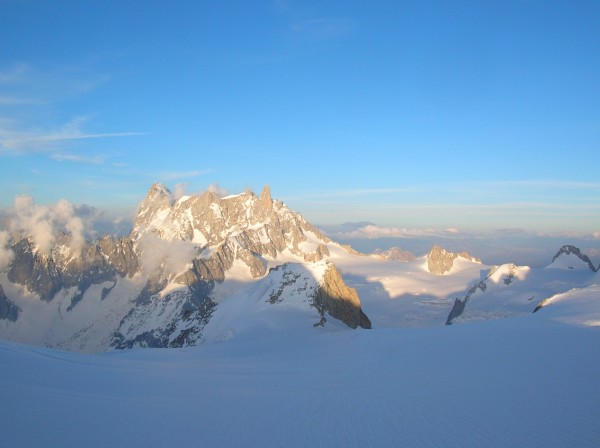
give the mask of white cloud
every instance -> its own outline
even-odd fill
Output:
[[[213,183],[208,186],[207,191],[211,192],[220,197],[223,197],[228,195],[229,194],[228,190],[223,188],[216,183]]]
[[[124,137],[144,135],[144,133],[136,132],[119,132],[89,133],[82,131],[81,126],[87,119],[79,117],[73,119],[69,122],[60,128],[55,130],[35,130],[19,129],[14,122],[12,127],[6,126],[6,122],[0,124],[0,147],[6,151],[18,154],[25,154],[31,152],[45,151],[49,149],[55,149],[68,141],[105,138]]]
[[[68,162],[72,162],[97,165],[103,164],[106,160],[106,156],[98,155],[90,157],[84,157],[80,155],[62,152],[51,155],[51,158],[57,161],[61,162],[65,161]]]
[[[600,231],[595,231],[597,232],[593,232],[592,235],[594,239],[600,239]]]
[[[208,174],[213,171],[208,169],[206,170],[202,170],[180,171],[167,171],[159,173],[159,176],[162,180],[167,181],[196,177],[202,175]]]
[[[26,74],[29,70],[29,66],[23,63],[19,63],[14,65],[6,70],[0,72],[0,84],[7,84],[17,82],[22,80],[24,74]]]
[[[41,253],[48,255],[55,241],[59,231],[63,231],[71,235],[70,245],[77,255],[84,245],[86,225],[73,204],[63,199],[52,205],[48,206],[36,204],[31,196],[16,196],[13,208],[9,213],[9,229],[21,237],[30,237],[36,249]]]
[[[350,34],[357,29],[358,26],[355,20],[347,18],[324,18],[320,17],[296,22],[291,25],[291,30],[295,33],[308,37],[322,39],[340,37]]]
[[[14,257],[14,252],[9,248],[10,236],[7,231],[0,231],[0,270],[6,268],[10,263]]]
[[[172,194],[174,200],[178,200],[186,194],[187,187],[187,183],[183,182],[179,183],[177,183],[174,188]]]
[[[197,254],[197,249],[195,245],[189,242],[181,240],[165,240],[160,238],[151,232],[147,232],[142,235],[138,241],[138,249],[140,252],[140,261],[142,270],[145,275],[150,275],[154,273],[161,267],[169,274],[177,274],[183,272],[191,261]]]
[[[10,96],[2,95],[0,98],[0,106],[13,106],[36,105],[40,105],[44,104],[44,101],[37,99],[24,97],[14,96]]]
[[[367,239],[390,238],[404,238],[427,237],[448,237],[459,234],[458,229],[452,228],[443,231],[431,229],[412,229],[393,227],[381,227],[373,224],[369,224],[353,230],[338,232],[332,232],[331,235],[337,238],[350,239]]]

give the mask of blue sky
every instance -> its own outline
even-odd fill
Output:
[[[232,194],[270,184],[273,195],[318,225],[367,220],[383,226],[437,229],[491,229],[508,228],[589,234],[600,232],[600,1],[329,1],[72,1],[0,0],[0,207],[10,207],[16,195],[32,195],[39,204],[50,204],[64,198],[76,204],[88,204],[118,214],[130,214],[155,180],[196,193],[215,183]]]

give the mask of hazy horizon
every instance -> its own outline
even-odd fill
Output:
[[[254,1],[236,5],[181,2],[145,4],[143,8],[128,2],[93,3],[64,0],[56,3],[9,1],[0,4],[0,38],[6,43],[0,68],[0,207],[6,214],[18,197],[29,196],[35,204],[50,207],[65,199],[77,210],[93,210],[106,219],[130,219],[152,182],[163,182],[176,192],[196,193],[207,189],[234,194],[249,189],[258,193],[267,182],[276,197],[317,225],[330,226],[366,221],[397,234],[408,228],[420,242],[422,233],[457,230],[459,236],[488,234],[511,228],[534,235],[571,235],[594,244],[600,235],[600,184],[597,173],[600,157],[600,83],[600,31],[595,20],[600,14],[599,2],[442,2],[336,2]]]
[[[548,266],[560,248],[565,245],[574,245],[591,258],[595,266],[600,264],[600,234],[596,232],[589,234],[570,232],[545,232],[514,228],[476,229],[441,228],[386,226],[370,221],[330,223],[314,222],[298,210],[293,210],[301,214],[336,242],[349,245],[360,252],[367,253],[397,247],[418,256],[428,253],[434,244],[454,252],[466,251],[481,259],[484,264],[493,265],[512,263],[534,267]],[[17,196],[12,207],[0,209],[0,236],[8,235],[7,231],[19,229],[34,234],[43,241],[51,241],[59,230],[69,232],[74,228],[89,242],[105,235],[125,236],[130,234],[137,207],[120,216],[91,206],[73,204],[64,199],[54,204],[37,204],[31,196]],[[172,190],[174,200],[191,193],[181,188]],[[209,190],[221,196],[229,195],[229,191],[213,185]],[[9,243],[6,237],[1,244]]]

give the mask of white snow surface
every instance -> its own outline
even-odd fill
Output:
[[[575,288],[564,293],[558,294],[544,301],[543,306],[538,312],[545,317],[569,323],[588,326],[600,327],[600,284],[593,284],[583,288]]]
[[[463,299],[469,290],[482,281],[487,285],[485,291],[478,289],[471,295],[462,314],[452,320],[452,324],[529,315],[541,301],[576,288],[582,288],[598,282],[599,276],[587,268],[571,269],[553,264],[543,270],[509,264],[495,267],[458,257],[448,275],[438,276],[428,272],[426,256],[407,262],[383,260],[375,256],[363,256],[350,253],[337,243],[330,242],[326,244],[330,254],[326,259],[336,266],[349,286],[357,290],[363,311],[371,321],[373,328],[435,327],[445,325],[456,298]],[[91,286],[77,305],[67,312],[76,289],[63,290],[50,302],[44,302],[21,286],[9,282],[3,273],[1,279],[6,294],[22,311],[17,322],[0,319],[0,333],[4,339],[87,352],[107,351],[112,337],[145,284],[145,278],[119,278],[114,286],[112,282]],[[284,294],[284,301],[272,304],[267,301],[271,289],[281,282],[280,273],[274,270],[261,279],[252,278],[248,266],[240,260],[235,260],[223,283],[217,283],[210,297],[217,305],[201,337],[205,343],[240,337],[264,337],[275,333],[308,335],[330,331],[337,332],[342,324],[327,316],[326,328],[312,327],[318,320],[316,311],[306,300],[305,290],[295,294]],[[134,334],[160,328],[169,316],[176,320],[177,301],[164,301],[158,297],[155,302],[136,314],[143,318],[137,323],[131,321],[126,329]],[[286,249],[274,258],[265,256],[264,261],[268,270],[287,263],[302,271],[304,288],[312,288],[322,277],[322,272],[316,272],[314,266],[324,266],[324,262],[306,263],[303,257]],[[308,231],[308,244],[315,246],[324,242]],[[163,293],[174,291],[182,285],[169,284]],[[102,301],[101,296],[103,288],[112,288]],[[215,247],[206,247],[202,257],[213,251]]]
[[[543,302],[557,294],[572,290],[575,287],[586,287],[594,283],[596,275],[584,263],[585,269],[564,269],[562,265],[556,266],[554,262],[548,267],[540,269],[532,269],[528,267],[519,267],[510,264],[501,266],[491,275],[484,291],[478,289],[470,298],[462,315],[453,321],[453,323],[462,323],[477,320],[498,319],[525,315],[531,313],[539,303]],[[588,309],[591,313],[595,309],[600,310],[600,299],[596,302],[592,302]]]
[[[547,268],[563,269],[578,270],[590,271],[590,268],[587,263],[574,254],[562,254],[552,262]]]
[[[0,277],[5,292],[9,297],[13,297],[25,318],[19,318],[16,322],[0,319],[0,334],[2,338],[31,344],[44,345],[81,351],[94,352],[106,350],[113,333],[119,326],[120,321],[130,309],[133,302],[143,288],[145,280],[137,276],[133,278],[117,278],[116,282],[107,281],[101,284],[91,285],[86,291],[81,301],[69,311],[67,311],[73,297],[78,292],[76,288],[62,289],[51,302],[41,301],[37,295],[31,293],[23,286],[14,284],[8,281],[4,273]],[[103,288],[112,288],[103,301],[101,297]]]
[[[347,326],[336,319],[328,317],[326,328],[315,329],[314,325],[319,322],[321,317],[316,309],[311,306],[311,295],[317,292],[320,283],[328,266],[327,261],[308,263],[290,263],[273,270],[263,279],[240,287],[219,303],[211,319],[203,330],[203,343],[220,342],[234,338],[250,339],[281,336],[292,334],[298,335],[319,332],[327,332],[349,330]]]
[[[335,243],[329,243],[328,247],[331,255],[330,259],[339,269],[346,283],[357,290],[363,310],[375,327],[407,327],[444,325],[456,297],[463,296],[472,285],[487,275],[490,267],[460,257],[455,260],[455,264],[448,275],[439,276],[430,273],[427,267],[427,256],[407,262],[382,259],[376,256],[359,256],[348,253],[344,248]]]
[[[365,447],[597,447],[600,439],[600,358],[596,350],[600,343],[600,329],[571,325],[544,318],[541,312],[526,317],[446,327],[352,331],[235,340],[183,349],[141,349],[92,355],[0,342],[0,374],[2,445],[13,448],[39,446],[82,447],[283,447]]]

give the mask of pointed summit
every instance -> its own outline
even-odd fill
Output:
[[[263,202],[272,202],[271,193],[269,185],[265,185],[259,197],[259,199]]]
[[[475,263],[481,263],[480,259],[471,255],[467,252],[454,253],[447,251],[438,245],[434,245],[427,256],[428,268],[429,272],[436,275],[443,275],[449,272],[454,265],[454,261],[459,257]]]
[[[270,188],[268,184],[263,188],[263,189],[259,197],[259,204],[260,202],[262,208],[267,211],[269,212],[272,210],[273,202],[271,196]]]
[[[163,184],[158,182],[155,182],[148,191],[147,196],[153,194],[158,194],[163,195],[167,194],[170,195],[171,193],[169,189]]]
[[[134,231],[137,231],[148,226],[157,215],[163,210],[170,209],[172,205],[173,199],[171,191],[164,185],[158,182],[153,184],[148,191],[146,196],[140,205],[138,211],[134,224]]]
[[[551,267],[574,269],[579,266],[586,265],[592,272],[596,272],[597,270],[588,256],[582,253],[580,249],[572,245],[563,245],[554,257],[550,266]]]

